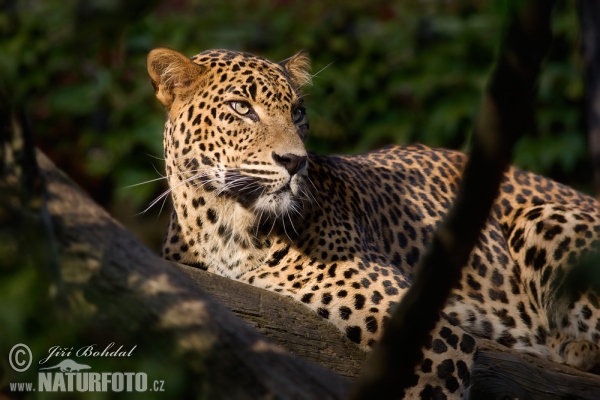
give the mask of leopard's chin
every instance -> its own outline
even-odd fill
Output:
[[[289,184],[287,186],[273,193],[265,194],[258,198],[254,205],[257,215],[280,217],[297,211],[300,204],[298,196],[293,193],[293,191]]]
[[[258,215],[281,217],[293,213],[298,214],[303,207],[302,200],[305,194],[305,190],[303,186],[304,182],[304,177],[295,175],[285,184],[273,191],[261,194],[256,200],[254,204],[254,208]]]

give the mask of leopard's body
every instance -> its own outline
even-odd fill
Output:
[[[422,146],[392,147],[357,156],[325,156],[307,153],[303,143],[308,127],[299,88],[309,80],[307,57],[301,53],[279,64],[248,54],[221,50],[207,51],[189,59],[169,49],[155,49],[149,56],[148,68],[158,96],[168,113],[164,139],[166,166],[174,208],[162,256],[295,298],[338,327],[349,338],[367,350],[378,339],[391,310],[410,286],[413,270],[425,250],[435,228],[445,216],[456,195],[466,157],[461,153]],[[563,185],[517,169],[508,170],[491,215],[427,346],[423,350],[423,359],[404,393],[405,397],[461,397],[468,393],[470,372],[477,347],[472,335],[491,339],[511,348],[589,370],[599,359],[600,329],[600,304],[596,284],[585,278],[594,266],[576,267],[599,244],[600,218],[597,201]]]

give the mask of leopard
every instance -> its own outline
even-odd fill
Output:
[[[309,128],[304,89],[311,84],[310,59],[304,50],[279,63],[244,52],[219,49],[204,51],[190,58],[170,48],[157,48],[148,53],[147,68],[156,96],[165,109],[164,150],[166,173],[173,209],[161,253],[164,259],[192,266],[292,298],[314,311],[366,352],[380,339],[394,309],[411,286],[417,265],[427,249],[437,226],[444,220],[456,197],[468,156],[458,151],[428,147],[422,144],[394,145],[356,155],[322,155],[307,151],[305,143]],[[468,398],[474,366],[478,351],[478,338],[489,339],[514,350],[587,371],[600,362],[600,287],[594,255],[600,243],[599,203],[592,197],[539,175],[510,166],[505,172],[493,208],[464,269],[421,351],[421,358],[412,376],[399,377],[399,398]]]

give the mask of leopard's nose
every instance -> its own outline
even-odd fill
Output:
[[[299,156],[291,153],[287,153],[280,156],[273,151],[272,156],[275,162],[279,165],[283,166],[288,172],[292,176],[294,175],[304,167],[307,161],[307,155]]]

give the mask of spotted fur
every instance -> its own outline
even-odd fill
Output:
[[[368,350],[380,336],[391,311],[411,284],[414,269],[425,250],[434,231],[455,199],[466,157],[462,153],[422,146],[390,147],[357,156],[324,156],[306,152],[303,142],[309,129],[300,88],[309,82],[308,58],[303,52],[278,64],[253,55],[223,50],[206,51],[189,59],[171,49],[157,49],[149,54],[148,67],[158,98],[167,110],[164,141],[167,174],[174,209],[162,252],[165,258],[194,266],[295,298],[338,327],[347,337]],[[589,257],[599,243],[599,208],[594,199],[542,177],[511,168],[505,175],[497,201],[462,276],[423,351],[423,359],[412,377],[401,377],[406,398],[458,398],[468,395],[471,368],[478,348],[472,335],[488,338],[506,346],[586,370],[598,362],[600,334],[599,286],[589,277],[599,272]]]

